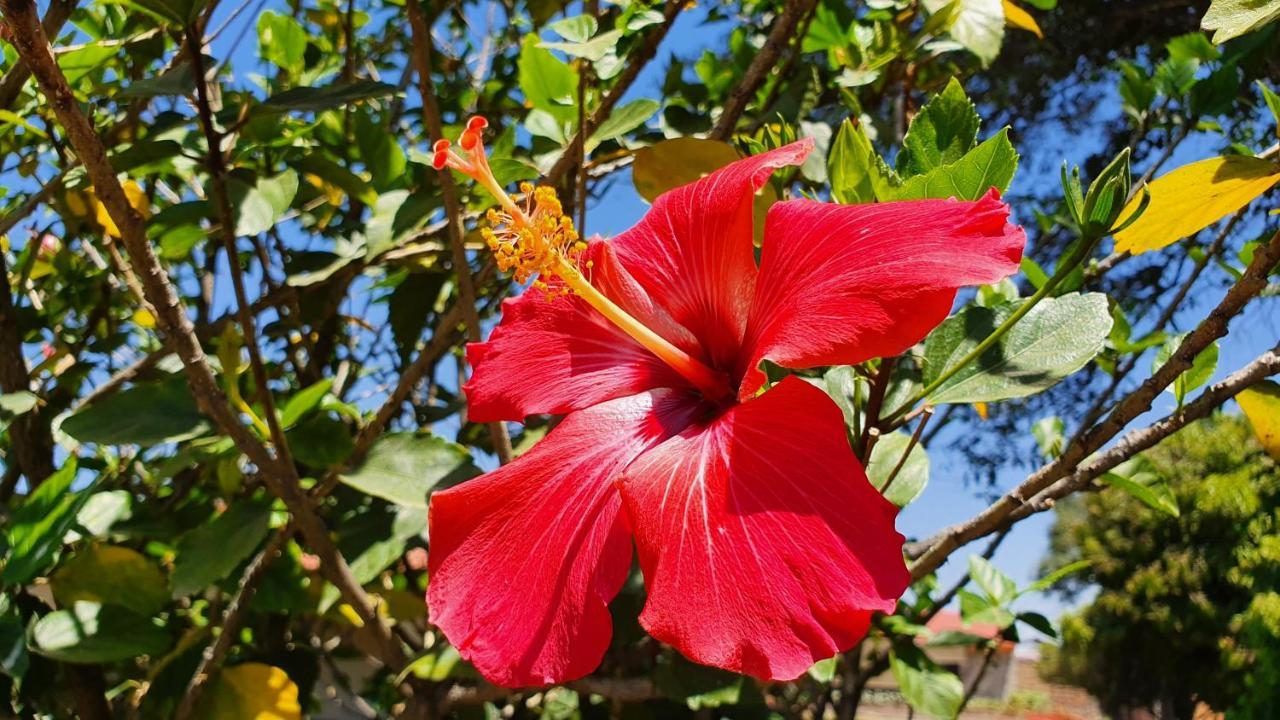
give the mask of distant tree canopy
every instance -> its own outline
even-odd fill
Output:
[[[1280,709],[1280,546],[1280,467],[1262,452],[1244,419],[1220,414],[1193,425],[1147,453],[1147,458],[1163,473],[1182,513],[1176,517],[1113,493],[1078,496],[1058,506],[1047,569],[1082,560],[1091,566],[1062,582],[1069,592],[1097,585],[1100,594],[1082,610],[1062,621],[1062,646],[1048,656],[1048,669],[1059,679],[1083,685],[1099,696],[1110,713],[1139,708],[1159,709],[1163,718],[1190,718],[1197,700],[1237,718],[1275,718]]]

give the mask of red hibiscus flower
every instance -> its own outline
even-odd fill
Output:
[[[864,637],[873,611],[891,612],[909,582],[893,506],[876,492],[850,449],[841,412],[821,390],[794,376],[764,390],[763,358],[790,369],[860,362],[906,351],[947,316],[960,286],[994,282],[1016,271],[1025,238],[994,191],[978,202],[918,201],[854,206],[799,200],[777,202],[768,211],[759,265],[753,249],[753,197],[775,169],[800,164],[813,146],[806,140],[734,163],[660,197],[636,227],[611,240],[578,241],[551,195],[536,191],[522,208],[502,194],[489,244],[518,278],[541,272],[535,287],[504,303],[502,320],[488,341],[467,348],[474,374],[465,388],[473,421],[518,421],[537,413],[564,414],[564,420],[530,451],[505,467],[431,496],[428,603],[433,621],[486,678],[507,687],[558,683],[584,676],[597,667],[611,639],[610,603],[628,577],[634,540],[648,596],[639,621],[648,633],[697,662],[771,680],[792,679]],[[462,170],[493,189],[478,134],[483,122],[473,122],[461,142],[470,159],[438,143],[436,164]]]

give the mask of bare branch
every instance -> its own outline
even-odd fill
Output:
[[[444,168],[437,175],[440,183],[459,298],[459,304],[470,342],[480,342],[483,336],[476,301],[475,287],[465,249],[462,210],[451,170]],[[421,98],[424,124],[433,138],[443,138],[443,125],[431,73],[433,48],[429,29],[418,0],[407,0],[406,5],[412,30],[411,58],[416,70]],[[511,441],[504,422],[492,422],[487,425],[496,455],[503,464],[510,462],[512,457]]]
[[[746,109],[750,100],[763,84],[778,61],[782,51],[793,39],[799,42],[795,32],[800,22],[816,5],[816,0],[789,0],[775,22],[765,42],[751,62],[739,84],[732,90],[716,123],[709,135],[711,139],[725,140],[731,135],[739,119]]]

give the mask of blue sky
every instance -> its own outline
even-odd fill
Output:
[[[937,442],[930,454],[932,469],[929,488],[900,516],[899,528],[909,536],[922,537],[950,523],[964,520],[986,506],[990,488],[975,489],[965,482],[972,474],[961,456],[947,450],[945,442]],[[695,59],[703,50],[723,47],[731,27],[728,23],[704,24],[706,9],[701,7],[681,15],[659,53],[659,59],[647,66],[627,98],[659,96],[659,85],[670,58]],[[1076,137],[1052,130],[1043,133],[1031,147],[1021,147],[1025,160],[1010,194],[1015,195],[1056,193],[1058,165],[1064,160],[1078,165],[1096,148],[1096,139]],[[1255,302],[1232,326],[1232,333],[1221,345],[1218,377],[1233,371],[1275,343],[1280,334],[1280,317],[1276,312],[1275,298]],[[618,173],[604,194],[588,207],[587,231],[611,236],[633,225],[647,209],[647,204],[633,191],[628,172]],[[231,57],[238,84],[244,85],[249,74],[267,70],[256,62],[256,18],[261,9],[284,6],[277,0],[263,0],[248,5],[218,38],[213,47],[214,57]],[[995,563],[1023,584],[1033,579],[1045,548],[1052,514],[1042,514],[1019,524],[997,553]],[[1212,138],[1197,135],[1181,146],[1166,168],[1216,154],[1218,143]],[[1222,294],[1219,288],[1196,293],[1178,318],[1181,329],[1188,329]],[[1037,609],[1054,617],[1065,605],[1057,597],[1024,599],[1026,609]],[[1119,116],[1119,100],[1112,86],[1099,87],[1109,98],[1097,111],[1103,119]],[[1005,469],[998,477],[997,489],[1004,490],[1023,479],[1031,467]],[[1147,422],[1173,409],[1173,397],[1167,393],[1158,400],[1153,411],[1137,421]],[[376,306],[362,312],[365,297],[347,311],[378,323],[383,309]],[[965,550],[941,571],[944,584],[963,570]],[[218,9],[213,25],[218,27],[238,6],[228,2]],[[1030,223],[1031,209],[1014,205],[1015,218]],[[379,27],[388,17],[376,17],[371,28]],[[437,431],[447,435],[454,429],[442,424]],[[12,239],[19,245],[26,239],[15,232]],[[983,547],[979,542],[966,550],[977,553]],[[1219,270],[1210,269],[1219,282],[1225,277]],[[1135,162],[1139,171],[1145,166],[1143,157]],[[947,429],[948,434],[965,432],[962,428]],[[1138,369],[1146,370],[1150,360],[1143,360]],[[5,176],[5,184],[14,187],[13,178]]]

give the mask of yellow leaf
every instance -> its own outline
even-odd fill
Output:
[[[1043,34],[1038,24],[1032,15],[1024,9],[1009,0],[1003,0],[1003,6],[1006,24],[1013,27],[1031,32],[1041,39],[1043,39]]]
[[[298,696],[298,688],[285,672],[279,668],[261,663],[248,662],[222,670],[205,707],[204,720],[301,720],[302,714]]]
[[[61,606],[68,607],[78,600],[118,605],[126,607],[143,616],[152,615],[168,603],[170,595],[168,583],[156,562],[129,548],[110,545],[89,545],[63,563],[50,579],[53,595]]]
[[[1276,460],[1280,460],[1280,384],[1272,381],[1263,381],[1239,393],[1236,398],[1242,408],[1263,448]]]
[[[1206,159],[1176,169],[1149,183],[1150,203],[1145,212],[1130,226],[1115,234],[1116,250],[1137,254],[1162,248],[1205,228],[1222,218],[1244,207],[1280,180],[1280,167],[1271,162],[1254,157],[1232,156]],[[1140,195],[1122,213],[1120,224],[1124,223],[1140,202]]]
[[[718,169],[738,160],[740,156],[732,146],[722,141],[690,137],[682,137],[659,142],[636,152],[632,172],[633,183],[638,193],[649,202],[653,202],[659,195],[675,188],[694,182]],[[754,209],[756,242],[761,242],[763,235],[764,219],[768,209],[778,199],[776,191],[767,183],[755,199]]]
[[[156,326],[156,320],[149,310],[139,308],[133,313],[132,318],[134,324],[143,329],[154,329]]]
[[[141,187],[134,180],[128,180],[123,185],[123,190],[130,205],[141,214],[144,219],[150,216],[149,200]],[[121,233],[102,202],[94,196],[93,200],[95,207],[96,220],[103,228],[105,233],[114,238],[121,238]]]

